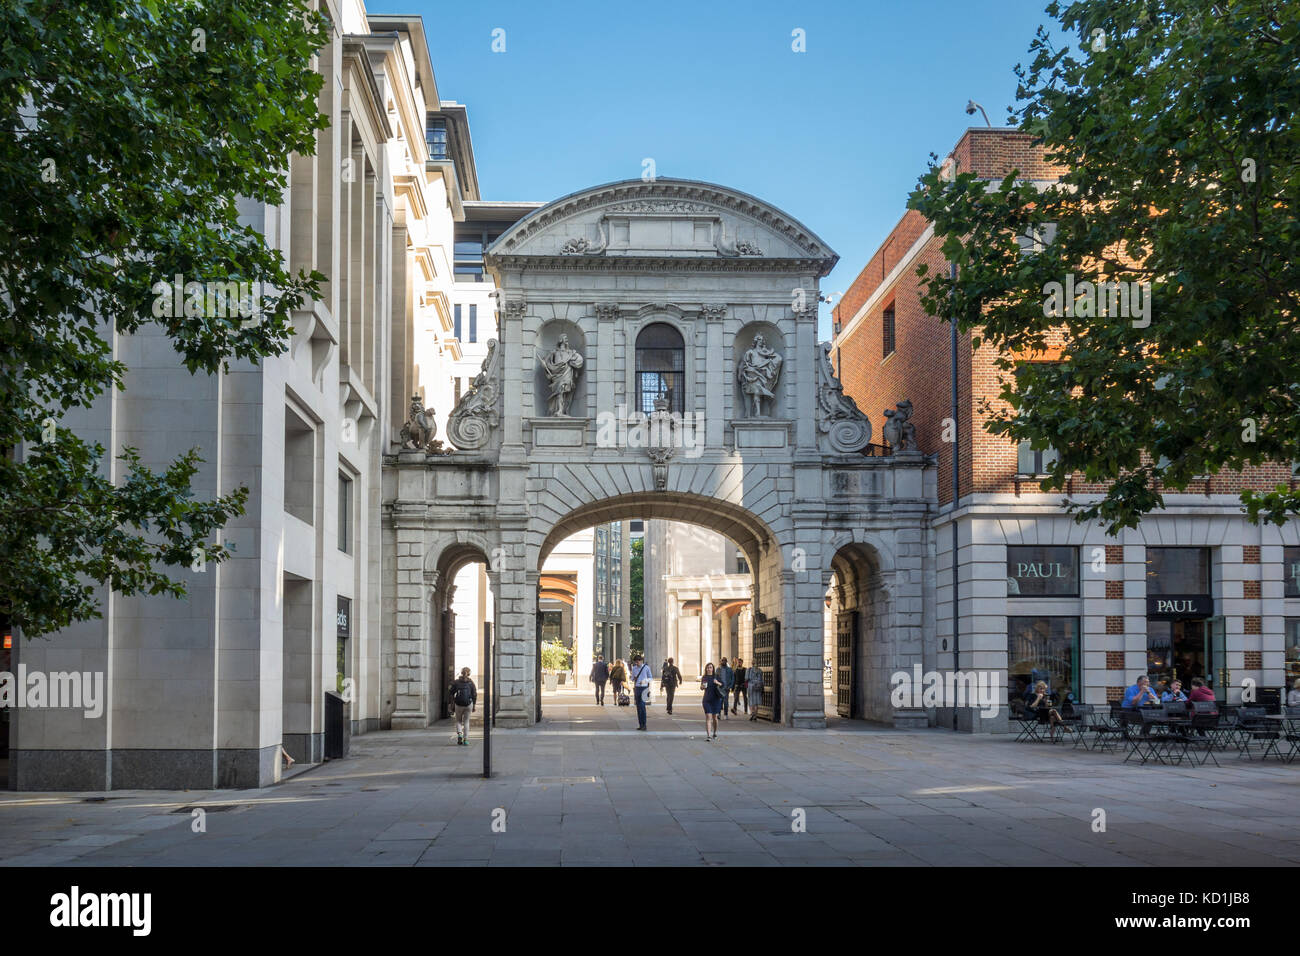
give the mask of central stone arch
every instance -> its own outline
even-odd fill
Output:
[[[385,605],[393,659],[406,662],[393,686],[404,727],[438,719],[435,639],[446,598],[443,570],[467,559],[485,560],[496,603],[499,725],[528,725],[537,718],[536,621],[540,568],[550,550],[567,535],[604,521],[640,516],[702,525],[729,537],[749,556],[757,614],[780,627],[780,721],[791,726],[823,726],[823,613],[835,557],[847,542],[871,548],[874,654],[904,669],[919,662],[934,625],[923,599],[924,581],[933,575],[927,529],[935,507],[934,462],[901,444],[893,455],[872,444],[869,420],[844,394],[816,334],[819,283],[838,258],[815,234],[780,210],[734,189],[690,180],[611,183],[575,193],[536,210],[497,239],[484,258],[499,288],[499,341],[449,419],[450,455],[409,446],[387,460],[385,531],[392,569]],[[638,368],[636,349],[641,332],[657,323],[674,330],[642,340],[656,343]]]

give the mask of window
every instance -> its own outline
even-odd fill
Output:
[[[1286,618],[1285,623],[1285,686],[1288,691],[1295,690],[1296,681],[1300,679],[1300,618]]]
[[[315,434],[313,426],[292,410],[285,408],[284,457],[284,510],[307,524],[314,524],[314,494]]]
[[[447,135],[447,124],[445,119],[439,118],[431,118],[428,122],[428,127],[426,131],[426,140],[428,147],[430,160],[444,160],[449,159]]]
[[[740,574],[749,574],[750,570],[747,560],[741,551],[737,551],[735,555],[736,565],[736,569],[735,573]]]
[[[609,614],[609,528],[605,526],[598,526],[594,532],[594,544],[596,599],[596,614],[603,616]]]
[[[882,334],[883,346],[882,357],[887,357],[895,352],[895,307],[892,303],[883,311],[882,322]]]
[[[1075,617],[1008,617],[1008,701],[1021,698],[1040,680],[1045,681],[1052,693],[1064,700],[1065,694],[1072,694],[1075,700],[1079,700],[1079,620]]]
[[[1049,448],[1038,450],[1033,449],[1028,441],[1021,441],[1017,447],[1017,473],[1021,475],[1046,475],[1048,471],[1058,461],[1059,456],[1055,449]]]
[[[454,305],[454,337],[458,340],[462,340],[462,308],[460,304]]]
[[[336,606],[336,692],[343,694],[345,689],[344,683],[349,675],[348,660],[348,641],[351,635],[352,603],[350,598],[338,596]]]
[[[1150,548],[1146,548],[1147,581],[1147,592],[1149,596],[1160,595],[1210,595],[1210,553],[1208,548]]]
[[[1300,547],[1284,547],[1284,565],[1283,569],[1284,589],[1284,596],[1288,598],[1300,597]]]
[[[655,401],[661,397],[667,398],[669,411],[684,413],[684,389],[685,350],[682,336],[673,326],[663,323],[654,323],[645,327],[637,337],[635,354],[636,384],[639,411],[648,415],[654,411]]]
[[[609,612],[611,616],[621,616],[622,550],[622,525],[614,522],[610,525],[609,548]]]
[[[477,305],[472,303],[469,307],[469,336],[468,341],[471,343],[477,343]]]
[[[352,523],[353,505],[352,501],[353,481],[341,472],[338,477],[338,549],[345,553],[352,554]]]
[[[1007,596],[1032,597],[1076,597],[1079,593],[1078,547],[1066,546],[1008,546],[1007,551]]]

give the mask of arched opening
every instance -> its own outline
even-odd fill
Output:
[[[864,720],[890,722],[888,699],[888,662],[884,637],[888,632],[888,594],[882,585],[879,557],[868,545],[850,544],[840,548],[831,559],[830,583],[825,593],[824,608],[824,672],[825,712],[828,719]]]
[[[540,532],[545,534],[538,548],[537,606],[539,663],[542,643],[552,637],[549,601],[555,597],[558,576],[587,539],[596,543],[590,589],[585,593],[580,578],[574,596],[574,617],[595,616],[611,606],[615,587],[608,579],[614,562],[601,559],[600,542],[621,533],[639,541],[643,560],[644,619],[640,642],[631,637],[627,625],[609,621],[597,624],[591,645],[576,640],[571,687],[558,686],[545,674],[538,676],[540,714],[551,727],[588,730],[635,727],[635,707],[619,708],[608,685],[603,709],[592,676],[597,657],[603,653],[607,666],[621,659],[625,676],[633,678],[632,656],[642,654],[652,676],[653,692],[662,704],[650,711],[660,729],[692,729],[690,721],[702,722],[699,676],[707,663],[719,665],[724,657],[733,669],[733,690],[730,701],[743,719],[749,701],[735,697],[735,663],[752,658],[756,606],[767,600],[769,616],[781,616],[780,555],[767,526],[750,512],[726,501],[673,492],[621,495],[579,507]],[[668,658],[680,672],[683,681],[670,724],[661,721],[668,716],[663,673]],[[768,680],[780,680],[779,661]],[[769,580],[768,597],[760,583],[765,576]],[[629,531],[634,521],[641,527],[637,534]]]
[[[477,689],[480,706],[484,700],[483,676],[486,672],[483,623],[496,624],[495,598],[488,576],[489,560],[482,548],[474,544],[457,544],[440,554],[434,574],[425,576],[432,584],[430,601],[427,663],[411,659],[397,662],[399,686],[403,677],[414,678],[423,670],[427,685],[430,724],[452,718],[451,685],[464,668],[468,668]],[[481,705],[471,716],[471,723],[481,725],[486,709]],[[497,709],[497,693],[493,686],[493,710]]]
[[[647,415],[654,412],[657,399],[664,398],[668,401],[668,411],[685,413],[685,344],[680,332],[672,325],[662,322],[647,324],[636,337],[635,356],[637,410]]]

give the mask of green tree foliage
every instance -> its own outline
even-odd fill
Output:
[[[644,653],[644,537],[632,538],[630,545],[631,553],[629,575],[629,586],[630,590],[629,603],[630,622],[629,627],[629,646],[634,653]]]
[[[571,651],[559,642],[543,642],[540,644],[541,662],[543,670],[550,672],[568,669]]]
[[[238,221],[237,196],[258,203],[281,203],[290,153],[313,153],[316,131],[326,125],[315,104],[322,81],[312,57],[328,36],[328,22],[292,0],[97,0],[10,0],[0,8],[0,91],[5,127],[0,144],[0,447],[0,611],[29,637],[99,615],[97,587],[105,584],[121,594],[185,594],[185,586],[167,571],[227,557],[214,532],[244,510],[245,488],[209,501],[196,501],[190,485],[201,460],[195,448],[155,473],[132,448],[106,449],[62,426],[64,415],[122,387],[125,368],[114,352],[114,338],[156,325],[170,338],[184,367],[196,375],[222,372],[230,359],[255,360],[281,352],[289,340],[289,311],[318,293],[318,273],[291,275],[260,233]],[[265,289],[254,315],[240,314],[220,294],[168,316],[154,287],[178,276],[197,283],[248,283],[248,289]]]
[[[1102,501],[1074,507],[1078,520],[1102,520],[1113,534],[1164,504],[1159,488],[1184,489],[1195,476],[1262,463],[1300,461],[1300,339],[1296,326],[1300,293],[1300,143],[1295,120],[1300,103],[1300,17],[1296,5],[1260,0],[1207,4],[1198,0],[1085,0],[1047,6],[1072,42],[1060,49],[1042,27],[1031,46],[1032,65],[1018,71],[1018,126],[1042,139],[1051,159],[1068,169],[1062,182],[1040,190],[1014,172],[999,183],[980,182],[970,171],[929,169],[908,203],[931,220],[959,277],[922,273],[925,307],[999,350],[1010,410],[995,412],[989,432],[1060,452],[1043,489],[1061,489],[1070,473],[1113,483]],[[1049,284],[1075,282],[1150,283],[1149,315],[1119,314],[1099,314],[1079,297],[1064,316],[1051,314]],[[1250,516],[1280,522],[1300,510],[1300,494],[1283,487],[1268,495],[1242,494]],[[1055,329],[1065,329],[1067,342],[1058,362],[1032,362],[1045,356]]]

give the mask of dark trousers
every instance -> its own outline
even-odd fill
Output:
[[[732,708],[733,712],[743,703],[744,707],[744,712],[747,714],[749,710],[748,705],[748,697],[745,691],[745,685],[737,685],[734,689],[734,700]]]
[[[666,710],[668,714],[672,714],[672,709],[676,686],[675,682],[670,682],[664,686],[666,697]]]
[[[597,703],[603,703],[605,694],[606,681],[595,681],[595,698]]]
[[[632,689],[636,707],[639,727],[646,728],[647,715],[644,694],[648,691],[648,687],[634,687]]]

